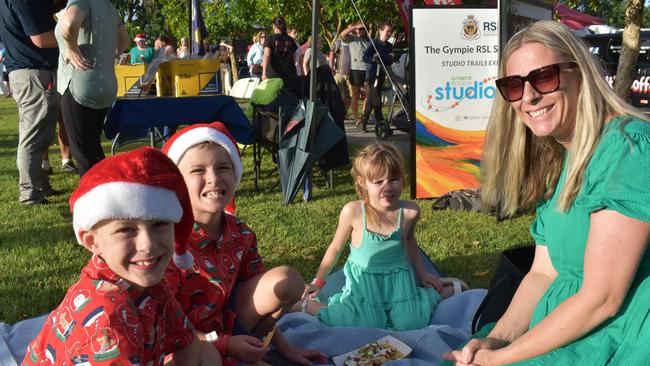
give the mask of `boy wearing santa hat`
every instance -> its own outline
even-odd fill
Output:
[[[178,166],[187,184],[195,223],[193,232],[190,236],[188,249],[195,258],[192,270],[180,270],[173,276],[168,274],[169,283],[177,287],[178,292],[176,297],[203,340],[211,343],[220,351],[225,365],[233,365],[239,362],[247,364],[261,364],[268,349],[259,339],[274,329],[276,321],[300,299],[304,290],[304,281],[295,269],[283,266],[265,271],[258,249],[255,234],[242,222],[233,215],[233,198],[242,176],[243,168],[236,142],[223,124],[216,122],[209,124],[198,124],[189,126],[175,133],[162,149]],[[304,365],[311,364],[311,360],[325,363],[328,358],[317,350],[302,349],[289,344],[280,331],[270,333],[273,344],[281,355],[291,361]]]
[[[94,254],[82,270],[79,281],[70,287],[62,303],[51,313],[41,331],[28,347],[23,365],[48,364],[58,365],[71,364],[114,365],[122,364],[163,365],[164,355],[173,353],[175,365],[222,364],[218,353],[208,347],[202,347],[164,278],[164,274],[172,257],[179,268],[189,268],[192,264],[191,254],[187,252],[187,239],[192,229],[191,206],[183,178],[174,163],[159,151],[145,147],[103,160],[87,171],[69,200],[77,242]]]

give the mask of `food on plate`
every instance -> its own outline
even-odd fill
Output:
[[[346,366],[379,366],[389,361],[401,359],[406,356],[394,346],[388,342],[384,343],[372,342],[367,344],[348,356],[343,364]]]

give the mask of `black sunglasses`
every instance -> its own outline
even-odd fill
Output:
[[[533,88],[538,92],[542,94],[546,94],[556,91],[560,85],[560,70],[565,69],[570,69],[578,67],[577,62],[563,62],[542,67],[531,71],[525,76],[521,76],[517,75],[509,76],[496,80],[496,84],[499,91],[505,100],[509,102],[514,102],[519,100],[523,97],[525,82],[528,81]]]

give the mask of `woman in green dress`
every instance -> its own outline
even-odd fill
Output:
[[[513,214],[519,209],[537,206],[536,217],[530,231],[537,245],[532,268],[522,282],[505,314],[494,326],[483,330],[460,350],[447,353],[443,356],[459,365],[539,364],[556,365],[650,365],[650,254],[646,252],[650,235],[650,124],[643,115],[617,97],[603,77],[603,72],[584,44],[559,22],[541,21],[526,27],[510,39],[503,52],[497,83],[501,96],[495,99],[487,131],[483,165],[485,199],[490,205],[499,203],[506,213]]]

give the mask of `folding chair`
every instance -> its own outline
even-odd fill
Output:
[[[252,123],[255,139],[253,147],[254,190],[259,190],[259,181],[261,173],[261,168],[262,160],[265,151],[271,154],[272,160],[277,167],[267,174],[267,178],[278,172],[277,163],[277,158],[278,154],[280,133],[279,128],[279,120],[281,113],[280,107],[277,112],[263,110],[264,106],[252,103],[253,109],[253,114]],[[277,187],[280,183],[279,180],[266,190],[268,192]]]

